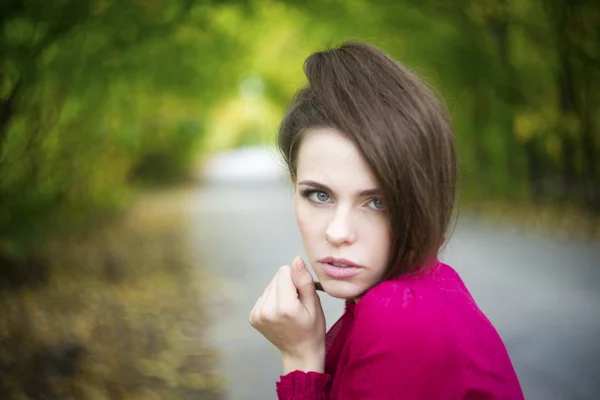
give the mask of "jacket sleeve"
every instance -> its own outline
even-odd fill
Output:
[[[331,383],[331,376],[324,373],[312,372],[294,371],[280,377],[280,381],[276,385],[278,400],[329,400]]]

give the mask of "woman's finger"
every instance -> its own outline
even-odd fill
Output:
[[[278,279],[277,274],[273,280],[272,284],[270,286],[267,294],[267,298],[263,306],[262,312],[262,316],[268,321],[272,321],[276,318],[277,312],[277,293]]]
[[[257,320],[258,312],[260,308],[260,306],[264,300],[264,291],[259,298],[258,298],[250,312],[250,322],[253,323]]]
[[[270,318],[270,317],[274,316],[276,301],[277,282],[278,276],[275,274],[265,292],[263,301],[260,306],[259,313],[262,317]]]
[[[275,275],[272,279],[269,284],[265,289],[262,294],[257,300],[251,312],[252,318],[254,321],[258,321],[259,318],[262,310],[267,299],[269,291],[277,277],[277,275]]]
[[[298,302],[298,294],[291,276],[291,270],[289,266],[281,267],[277,275],[277,301],[278,311],[284,314],[292,313],[295,306]]]

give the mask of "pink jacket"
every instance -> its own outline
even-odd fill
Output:
[[[359,302],[346,301],[346,311],[327,333],[327,352],[325,373],[295,371],[281,377],[276,387],[279,400],[366,400],[370,399],[421,400],[486,399],[520,400],[524,398],[519,382],[504,345],[496,330],[477,305],[457,273],[449,266],[437,261],[426,274],[405,276],[381,283],[369,290]]]

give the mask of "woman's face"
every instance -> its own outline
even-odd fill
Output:
[[[369,168],[354,144],[334,129],[318,128],[308,132],[303,136],[298,155],[295,188],[295,211],[305,250],[316,274],[325,291],[334,298],[353,299],[375,284],[383,275],[387,265],[390,243],[389,226],[378,185]]]

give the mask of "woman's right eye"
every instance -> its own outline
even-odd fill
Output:
[[[314,191],[308,195],[309,199],[315,202],[319,203],[323,203],[328,201],[330,196],[326,193],[322,191]]]

